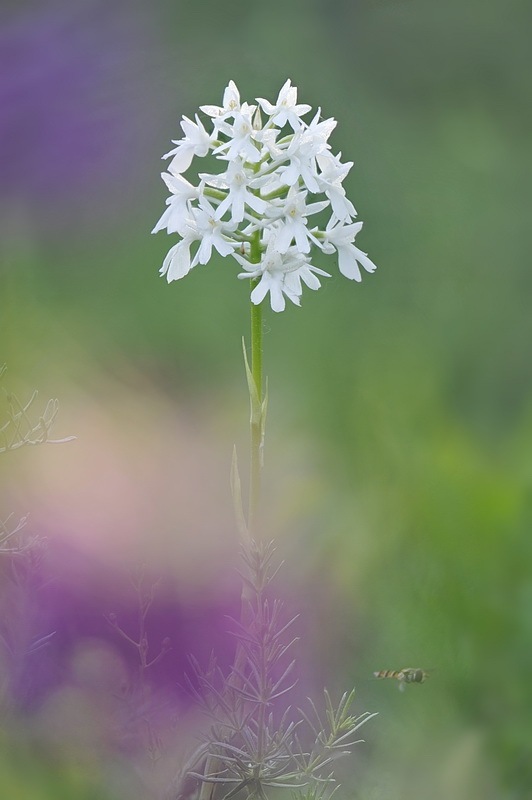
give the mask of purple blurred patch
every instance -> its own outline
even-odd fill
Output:
[[[57,540],[47,544],[45,556],[36,564],[29,564],[22,590],[27,595],[21,604],[20,585],[11,607],[18,615],[17,628],[26,630],[24,652],[19,655],[11,682],[12,703],[21,711],[35,710],[52,691],[71,680],[71,659],[77,648],[87,642],[102,642],[118,653],[126,668],[130,688],[134,689],[138,679],[140,662],[138,650],[108,622],[108,614],[115,615],[117,625],[133,640],[139,640],[139,597],[126,573],[121,573]],[[213,651],[222,669],[228,667],[234,655],[235,640],[228,632],[227,615],[239,615],[240,587],[236,573],[231,585],[225,575],[219,584],[226,587],[224,591],[200,598],[184,599],[170,576],[145,577],[143,585],[148,589],[159,579],[152,604],[146,616],[146,632],[149,649],[148,660],[154,659],[160,652],[165,639],[170,639],[168,651],[144,673],[151,693],[163,695],[175,706],[188,706],[192,701],[184,687],[186,674],[192,673],[189,657],[192,653],[201,665],[206,665]],[[32,653],[29,645],[49,635],[54,634]]]
[[[142,137],[142,116],[139,112],[135,95],[142,72],[142,54],[148,51],[147,26],[136,2],[129,5],[119,0],[110,4],[89,2],[84,4],[58,3],[12,15],[10,20],[4,11],[0,36],[0,198],[38,205],[39,211],[46,212],[49,203],[60,202],[71,196],[126,177]]]

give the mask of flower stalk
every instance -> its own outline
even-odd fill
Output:
[[[261,529],[261,488],[268,389],[263,373],[263,302],[268,295],[273,312],[284,311],[287,300],[299,306],[304,286],[316,291],[321,285],[318,276],[331,277],[311,262],[311,251],[337,255],[338,270],[349,279],[361,281],[362,270],[372,273],[376,265],[353,243],[363,223],[354,221],[356,211],[341,184],[352,166],[331,153],[328,140],[337,123],[333,118],[322,120],[320,108],[309,123],[302,119],[312,108],[297,102],[297,89],[287,80],[274,103],[258,97],[255,106],[241,101],[237,87],[231,80],[223,95],[223,105],[199,107],[211,124],[206,128],[199,116],[181,121],[184,136],[165,157],[173,157],[163,178],[171,193],[165,211],[152,232],[164,229],[180,238],[167,254],[160,272],[169,282],[183,278],[195,265],[208,263],[214,251],[224,260],[228,255],[242,268],[238,277],[250,280],[250,348],[242,347],[250,402],[250,451],[248,501],[245,512],[235,451],[233,456],[231,483],[236,519],[242,543],[243,584],[239,619],[233,620],[237,651],[228,674],[221,671],[213,657],[205,672],[194,662],[195,679],[189,686],[211,721],[210,730],[181,773],[199,782],[197,800],[229,800],[237,795],[248,800],[267,800],[270,790],[290,788],[296,800],[330,800],[336,788],[332,762],[351,751],[357,742],[352,736],[372,715],[351,716],[349,712],[355,693],[346,693],[336,708],[325,691],[325,722],[312,701],[310,713],[294,710],[287,697],[297,683],[294,659],[286,663],[286,655],[298,637],[284,637],[295,619],[284,622],[281,601],[271,598],[270,585],[278,570],[273,567],[273,545],[264,541]],[[199,184],[195,186],[183,177],[195,157],[203,158],[210,153],[224,164],[223,171],[212,174],[198,172]]]
[[[263,352],[262,337],[263,333],[262,304],[250,303],[251,325],[251,375],[254,391],[250,392],[250,468],[248,518],[248,528],[251,539],[257,535],[257,525],[260,503],[263,456],[265,418],[266,410],[263,395]],[[259,264],[261,258],[260,235],[258,230],[253,236],[250,251],[250,260],[254,263]],[[260,279],[256,278],[251,283],[257,285]]]

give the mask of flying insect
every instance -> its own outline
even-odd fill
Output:
[[[403,668],[400,670],[384,670],[373,672],[374,677],[378,679],[390,678],[398,681],[399,690],[404,691],[406,684],[413,683],[424,683],[429,675],[428,671],[418,668]]]

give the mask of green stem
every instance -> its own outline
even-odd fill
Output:
[[[250,457],[250,472],[248,518],[248,527],[251,538],[255,537],[260,503],[261,485],[263,424],[262,417],[263,389],[262,344],[262,306],[251,303],[251,371],[256,390],[256,395],[259,401],[258,408],[251,397],[250,444],[251,448]],[[252,238],[250,253],[250,262],[259,263],[261,258],[260,231],[256,231]],[[252,290],[258,283],[260,278],[256,278],[251,281]]]
[[[260,502],[262,461],[262,441],[264,428],[263,413],[262,338],[262,306],[251,303],[251,359],[250,370],[256,393],[250,392],[251,418],[250,422],[251,444],[249,496],[247,527],[251,539],[255,538],[257,533],[257,522]],[[244,626],[249,623],[252,593],[249,585],[244,581],[242,592],[241,609],[241,621]],[[250,263],[259,264],[261,259],[261,249],[260,230],[250,236]],[[235,680],[240,684],[239,674],[243,671],[247,657],[245,648],[238,641],[235,656]],[[220,761],[216,756],[208,754],[203,767],[203,774],[207,775],[219,771]],[[203,782],[200,789],[198,800],[213,800],[216,785]],[[259,729],[259,742],[261,751],[265,709],[261,708],[260,716],[261,722]],[[260,278],[254,278],[251,283],[251,289],[258,285]]]

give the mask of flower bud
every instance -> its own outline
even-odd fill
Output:
[[[260,107],[258,105],[252,119],[252,126],[254,130],[258,131],[262,130],[263,125]]]

